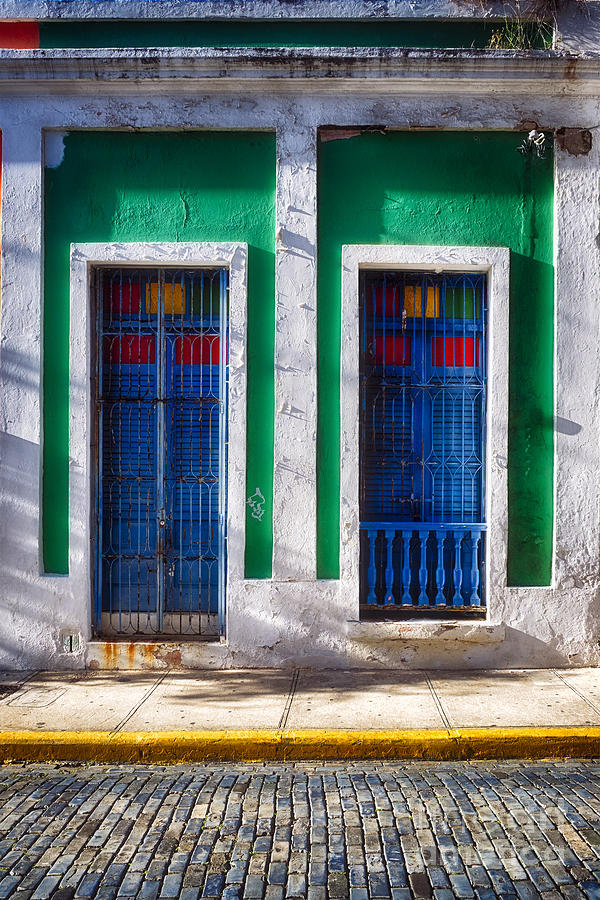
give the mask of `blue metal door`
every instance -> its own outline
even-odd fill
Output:
[[[485,462],[486,358],[486,284],[484,274],[407,272],[363,273],[361,290],[361,489],[360,493],[362,600],[366,607],[390,606],[425,609],[481,607],[484,602]]]
[[[97,363],[96,394],[98,458],[97,511],[96,628],[106,634],[162,634],[209,635],[223,632],[225,601],[227,405],[227,270],[115,269],[97,269]]]

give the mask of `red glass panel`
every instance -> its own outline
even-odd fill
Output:
[[[105,283],[104,288],[104,295],[105,303],[110,303],[113,312],[116,316],[127,315],[138,315],[140,310],[140,299],[141,295],[139,282],[125,282]]]
[[[410,337],[404,336],[399,336],[389,335],[384,337],[380,336],[375,336],[375,360],[377,364],[392,366],[405,366],[410,364],[411,358],[411,341]]]
[[[106,336],[104,340],[105,360],[114,365],[130,365],[155,364],[155,336],[147,335],[138,336],[126,335],[125,336],[115,337]]]
[[[479,338],[467,337],[437,337],[432,339],[432,358],[434,366],[479,366]]]
[[[384,285],[374,286],[375,308],[375,315],[380,316],[393,317],[401,315],[402,307],[402,293],[400,288],[386,285],[384,290]],[[368,313],[372,315],[373,305],[372,295],[367,297],[367,305]]]
[[[203,364],[218,365],[220,360],[220,339],[218,335],[204,335],[200,336],[189,336],[177,338],[176,343],[176,365],[199,365]]]

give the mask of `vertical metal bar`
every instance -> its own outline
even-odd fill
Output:
[[[462,361],[463,362],[462,371],[461,408],[461,454],[460,458],[461,462],[460,468],[461,486],[461,507],[460,511],[461,515],[460,521],[464,522],[466,518],[465,501],[465,417],[466,377],[467,368],[466,363],[466,284],[466,278],[463,276],[462,283]],[[456,366],[457,348],[455,345],[454,352],[454,362]]]
[[[481,457],[481,481],[482,485],[480,503],[480,522],[486,522],[485,498],[486,494],[486,477],[485,454],[487,430],[487,342],[486,338],[487,304],[487,277],[481,276],[481,289],[480,322],[482,335],[481,340],[481,405],[482,412],[481,417],[481,433],[480,438],[482,450]],[[476,301],[474,297],[474,306]],[[485,540],[485,534],[482,539]]]
[[[157,418],[157,501],[158,523],[157,568],[157,616],[156,631],[161,632],[163,628],[165,596],[165,546],[166,538],[165,477],[166,438],[165,423],[166,375],[166,344],[164,330],[164,314],[165,274],[164,269],[159,269],[158,276],[157,320],[158,325],[157,334]]]
[[[403,277],[397,286],[398,294],[398,307],[400,314],[401,341],[403,370],[402,375],[402,382],[399,386],[399,405],[401,409],[400,421],[402,422],[402,427],[400,439],[399,455],[402,462],[400,469],[400,510],[401,518],[406,518],[406,503],[410,496],[409,483],[410,485],[410,477],[407,484],[407,451],[410,455],[410,445],[407,450],[406,443],[407,401],[411,395],[407,392],[406,379],[407,343],[406,328],[406,322],[407,312],[405,306],[405,287]]]
[[[137,554],[138,558],[137,567],[136,591],[138,622],[141,615],[142,604],[141,563],[142,550],[141,544],[141,524],[142,506],[141,502],[142,484],[142,459],[143,447],[140,439],[137,448],[137,469],[138,473],[137,490]],[[140,438],[143,430],[142,378],[141,354],[140,357],[140,365],[138,369],[137,388],[137,433]],[[138,341],[141,341],[141,324],[142,312],[141,289],[141,280],[138,272],[138,281],[140,292],[140,302],[138,312]],[[146,383],[149,379],[151,354],[148,349],[148,359],[146,375]],[[130,298],[133,290],[133,284],[130,280]]]
[[[96,489],[96,516],[95,555],[96,569],[95,573],[94,626],[100,631],[102,622],[103,545],[103,479],[102,475],[103,443],[103,330],[102,326],[104,283],[102,269],[96,269],[93,273],[94,280],[96,309],[95,308],[96,338],[96,414],[95,419],[97,432],[96,437],[96,454],[95,467]]]
[[[180,274],[181,300],[178,324],[175,320],[175,333],[169,345],[170,360],[169,369],[170,382],[169,387],[172,443],[171,452],[178,452],[178,462],[171,472],[172,510],[177,509],[177,521],[173,521],[173,530],[177,529],[177,563],[174,559],[170,564],[168,576],[170,590],[178,593],[179,619],[179,632],[183,633],[184,599],[184,575],[192,565],[191,560],[184,566],[186,532],[191,535],[193,502],[193,489],[188,482],[188,477],[193,474],[194,460],[193,456],[194,442],[193,436],[194,412],[189,412],[189,471],[184,472],[184,431],[186,406],[183,397],[192,394],[191,385],[185,390],[183,358],[183,344],[189,331],[190,354],[193,353],[193,328],[191,307],[192,301],[192,285],[187,290],[186,275],[182,270]],[[172,357],[179,340],[181,353],[177,385],[174,376],[176,360]],[[186,529],[184,525],[184,496],[187,492],[187,508],[191,514]],[[190,583],[187,601],[189,625],[191,612],[191,585]],[[191,382],[193,366],[190,364],[188,381]],[[188,315],[189,304],[189,324],[187,328],[184,320]],[[175,299],[175,283],[171,288]],[[198,619],[200,622],[200,611],[198,610]]]
[[[119,274],[119,296],[118,345],[118,370],[119,374],[117,378],[118,396],[116,407],[118,411],[118,431],[120,444],[122,444],[123,422],[122,378],[123,334],[122,312],[123,306],[123,285],[122,281],[123,275],[122,270]],[[122,631],[122,593],[121,586],[123,581],[122,574],[123,559],[122,554],[122,527],[123,513],[122,490],[118,491],[118,530],[117,551],[118,561],[117,565],[118,579],[117,599],[118,605],[118,629]],[[119,486],[123,480],[123,456],[119,446],[118,459]],[[114,407],[111,403],[111,419]],[[111,626],[113,608],[111,603]],[[111,355],[111,369],[112,367],[112,353]],[[112,483],[110,487],[114,490]]]
[[[219,411],[220,418],[219,433],[219,462],[218,481],[219,499],[218,592],[218,623],[220,636],[225,634],[226,596],[226,519],[227,475],[227,417],[228,395],[227,389],[228,377],[228,295],[229,287],[228,270],[222,269],[219,277],[220,315],[219,338]]]
[[[481,340],[481,425],[480,441],[481,445],[481,483],[480,506],[480,521],[486,523],[486,502],[487,480],[486,464],[487,434],[487,338],[486,330],[487,320],[487,278],[484,274],[481,278],[481,302],[480,307],[481,331],[482,335]],[[486,559],[487,533],[485,530],[480,537],[483,543],[482,550],[482,559]],[[485,584],[479,594],[483,596],[483,604],[487,603]]]
[[[381,389],[381,421],[377,422],[375,409],[373,409],[371,447],[375,447],[378,443],[382,448],[383,458],[382,462],[385,464],[386,395],[385,382],[385,303],[386,279],[384,274],[381,286],[382,305],[380,323],[377,322],[377,310],[376,283],[372,280],[371,287],[371,302],[372,306],[371,325],[371,332],[372,364],[377,365],[377,338],[380,331],[382,344],[381,355],[381,374],[378,379]],[[380,510],[385,509],[385,485],[383,476],[379,481],[379,492],[378,505]]]
[[[141,276],[138,271],[137,275],[140,297],[138,312],[138,321],[137,338],[140,363],[137,369],[137,401],[138,437],[142,432],[142,358],[141,353],[142,331],[142,303]],[[140,537],[141,533],[138,527],[137,536],[137,587],[136,591],[137,607],[137,628],[140,629],[141,603],[141,569],[142,565],[141,558]],[[141,485],[141,443],[137,450],[137,478],[138,522],[140,514],[141,506],[139,502]],[[130,273],[129,283],[130,311],[132,302],[134,273]],[[152,356],[148,350],[148,361]],[[131,597],[131,586],[128,591]],[[131,575],[132,564],[129,567]],[[130,460],[134,458],[130,455]]]
[[[439,399],[441,407],[440,411],[441,425],[440,462],[441,501],[439,515],[439,519],[443,521],[446,514],[446,424],[447,392],[446,388],[447,376],[447,370],[445,366],[442,369],[442,388]],[[446,336],[448,331],[446,314],[447,304],[447,279],[443,277],[440,292],[441,295],[440,300],[443,318],[442,327],[442,340],[445,347]],[[449,513],[451,517],[453,513],[452,504],[452,488],[449,484],[450,496]],[[437,346],[435,350],[437,353]]]
[[[423,302],[424,275],[421,273],[419,285],[413,283],[413,329],[416,337],[417,327],[420,332],[420,356],[419,360],[420,370],[417,376],[417,390],[414,395],[417,402],[417,411],[418,428],[413,422],[413,435],[414,449],[417,454],[417,464],[420,483],[419,488],[418,509],[418,518],[422,521],[425,511],[425,490],[424,447],[425,409],[424,396],[427,373],[427,337],[425,324]],[[417,305],[417,290],[419,298],[419,305]],[[422,598],[419,596],[419,606]]]

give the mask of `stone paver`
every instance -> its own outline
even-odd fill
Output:
[[[111,671],[0,673],[0,731],[96,731],[125,732],[178,730],[183,731],[237,729],[389,729],[535,726],[600,727],[600,681],[597,668],[550,670],[472,670],[461,672],[404,672],[376,670],[304,669],[295,670],[255,669],[251,670]]]
[[[137,900],[212,898],[351,900],[430,898],[437,900],[506,898],[560,900],[591,900],[600,896],[600,762],[536,763],[389,763],[174,766],[7,766],[0,770],[0,898],[133,898]]]

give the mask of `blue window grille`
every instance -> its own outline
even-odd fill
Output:
[[[361,548],[361,606],[365,615],[381,609],[423,613],[480,611],[485,604],[485,538],[486,276],[479,273],[384,272],[361,272],[361,359],[360,490]]]
[[[227,362],[228,300],[226,269],[168,269],[98,268],[95,273],[97,310],[96,421],[97,468],[96,489],[96,525],[95,624],[99,633],[121,635],[183,634],[190,636],[217,635],[224,630],[226,542]]]

